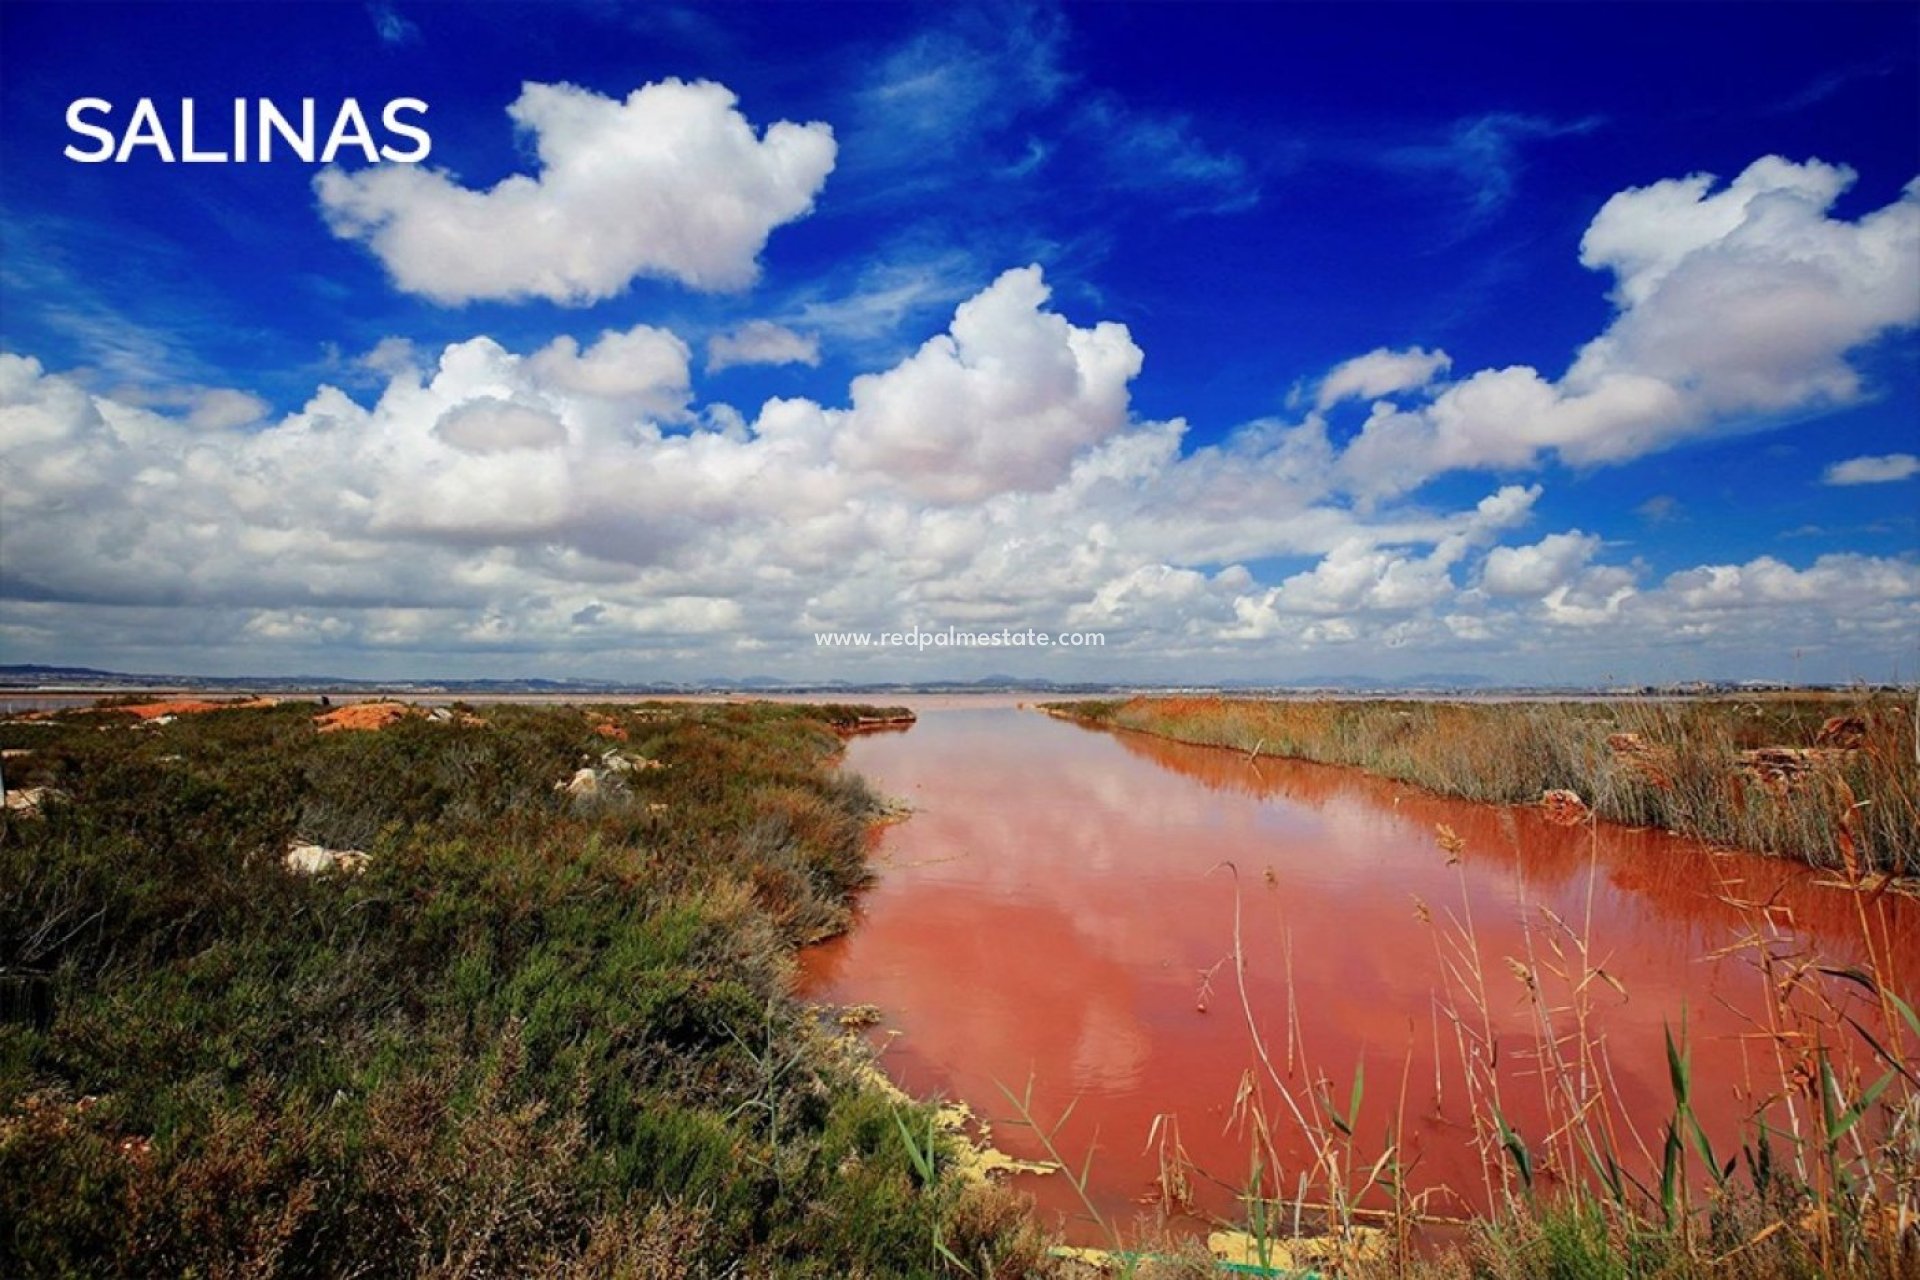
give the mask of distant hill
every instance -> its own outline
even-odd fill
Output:
[[[126,673],[87,667],[40,664],[0,664],[0,688],[18,692],[157,689],[244,692],[275,691],[448,697],[523,694],[574,697],[775,692],[794,695],[888,695],[954,693],[1043,693],[1066,697],[1159,692],[1257,694],[1261,693],[1444,694],[1455,693],[1656,694],[1675,695],[1729,693],[1786,686],[1725,681],[1604,689],[1598,686],[1505,683],[1471,673],[1428,673],[1399,677],[1324,675],[1275,680],[1064,682],[999,674],[969,680],[897,681],[796,681],[761,674],[682,681],[622,681],[532,677],[471,679],[423,678],[378,681],[322,675],[215,677]]]
[[[51,666],[32,664],[17,664],[13,665],[0,665],[0,679],[15,679],[43,681],[52,680],[93,680],[119,678],[116,674],[91,668]]]
[[[1492,687],[1496,684],[1489,676],[1462,673],[1426,673],[1399,677],[1386,678],[1349,675],[1322,675],[1289,679],[1271,687],[1340,689],[1344,690],[1447,689],[1482,689]]]

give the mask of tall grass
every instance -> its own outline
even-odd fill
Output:
[[[1588,918],[1568,921],[1544,909],[1530,920],[1522,956],[1487,955],[1467,914],[1425,912],[1446,977],[1436,1005],[1456,1036],[1476,1141],[1495,1214],[1478,1226],[1467,1249],[1447,1264],[1474,1276],[1896,1277],[1920,1274],[1920,1058],[1920,1022],[1910,1002],[1916,975],[1897,972],[1884,958],[1889,918],[1883,894],[1856,875],[1840,891],[1852,894],[1868,960],[1864,968],[1834,969],[1822,957],[1782,944],[1761,903],[1742,903],[1746,928],[1732,950],[1746,957],[1762,1000],[1745,1038],[1753,1047],[1741,1086],[1750,1108],[1734,1131],[1710,1133],[1694,1112],[1695,1083],[1685,1008],[1666,1024],[1664,1068],[1672,1103],[1664,1116],[1631,1116],[1619,1098],[1614,1063],[1595,1000],[1632,999],[1599,965],[1605,946]],[[1533,1027],[1531,1050],[1503,1064],[1491,1038],[1489,975],[1500,963],[1523,984]],[[1519,1088],[1537,1089],[1546,1105],[1539,1130],[1521,1134],[1508,1126],[1501,1094]],[[1718,885],[1724,901],[1742,904],[1737,884]],[[1444,828],[1437,835],[1443,849],[1458,843]],[[1865,991],[1866,1008],[1843,997]],[[1398,1274],[1423,1274],[1401,1260]]]
[[[1670,1083],[1671,1105],[1662,1115],[1631,1114],[1618,1088],[1615,1062],[1599,1005],[1633,998],[1601,965],[1608,945],[1591,921],[1532,908],[1519,954],[1489,947],[1475,926],[1462,865],[1459,908],[1420,903],[1442,979],[1433,996],[1439,1037],[1455,1047],[1458,1093],[1448,1111],[1476,1155],[1484,1217],[1465,1223],[1430,1211],[1438,1186],[1417,1191],[1401,1136],[1408,1132],[1404,1083],[1370,1084],[1366,1063],[1316,1063],[1302,1040],[1291,981],[1281,1007],[1257,1007],[1249,992],[1237,886],[1231,964],[1253,1059],[1229,1108],[1249,1154],[1239,1185],[1243,1254],[1281,1271],[1306,1256],[1322,1274],[1409,1279],[1533,1280],[1537,1277],[1892,1280],[1920,1274],[1920,1018],[1913,1005],[1915,977],[1884,962],[1889,903],[1874,883],[1852,883],[1868,962],[1837,970],[1821,957],[1782,944],[1761,903],[1747,904],[1746,934],[1736,943],[1761,994],[1742,1091],[1751,1108],[1734,1130],[1710,1133],[1693,1111],[1696,1089],[1685,1009],[1668,1023],[1661,1071]],[[1172,1189],[1231,1172],[1194,1169],[1177,1142],[1177,1121],[1161,1116],[1163,1194],[1168,1211],[1190,1209]],[[1517,980],[1529,1011],[1529,1043],[1518,1045],[1496,1025]],[[1435,843],[1456,867],[1464,844],[1443,826]],[[1737,904],[1739,886],[1727,882],[1719,890]],[[1511,1118],[1524,1109],[1535,1117],[1526,1128]]]
[[[1816,865],[1908,875],[1920,872],[1920,768],[1916,767],[1914,714],[1906,702],[1889,694],[1840,698],[1782,697],[1740,700],[1470,703],[1371,700],[1333,701],[1142,697],[1122,702],[1050,703],[1049,711],[1088,723],[1139,731],[1190,743],[1357,767],[1454,797],[1493,803],[1534,803],[1549,789],[1573,790],[1605,820],[1663,828],[1721,845],[1801,859]],[[1858,746],[1815,750],[1825,726],[1834,719],[1856,722]],[[1788,747],[1784,773],[1751,753]]]

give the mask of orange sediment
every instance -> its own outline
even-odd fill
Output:
[[[369,702],[347,705],[315,717],[320,733],[346,730],[379,730],[401,719],[418,714],[417,709],[398,702]]]
[[[196,699],[165,700],[148,703],[99,707],[93,710],[105,712],[128,712],[143,720],[153,720],[165,716],[174,716],[244,708],[262,708],[277,705],[277,699],[261,697],[256,698],[219,702]]]

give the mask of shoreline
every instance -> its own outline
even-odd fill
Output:
[[[1318,703],[1292,700],[1148,697],[1044,702],[1035,709],[1084,728],[1131,732],[1182,744],[1351,768],[1445,798],[1512,806],[1559,805],[1563,821],[1601,820],[1623,827],[1658,830],[1715,848],[1774,857],[1845,875],[1869,890],[1888,882],[1905,893],[1920,885],[1920,814],[1911,795],[1915,725],[1902,700],[1868,696],[1852,699],[1844,716],[1826,699],[1794,698],[1761,709],[1750,699],[1655,703],[1593,699],[1570,702],[1472,703],[1390,699]]]

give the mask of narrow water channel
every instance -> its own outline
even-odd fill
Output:
[[[883,1068],[911,1093],[959,1098],[993,1121],[996,1146],[1023,1158],[1042,1154],[1001,1091],[1027,1088],[1046,1120],[1076,1104],[1057,1140],[1075,1162],[1092,1150],[1093,1194],[1105,1217],[1126,1224],[1153,1202],[1162,1153],[1148,1142],[1157,1115],[1175,1115],[1201,1210],[1225,1216],[1249,1166],[1249,1140],[1232,1116],[1243,1073],[1259,1064],[1232,959],[1238,901],[1247,1003],[1277,1070],[1306,1097],[1322,1075],[1343,1110],[1360,1061],[1367,1081],[1356,1130],[1363,1153],[1377,1154],[1390,1124],[1403,1136],[1411,1186],[1433,1190],[1436,1211],[1469,1214],[1486,1200],[1455,1016],[1494,1030],[1507,1122],[1544,1151],[1547,1075],[1539,1070],[1539,1008],[1564,1008],[1568,989],[1550,971],[1605,969],[1581,997],[1621,1121],[1622,1156],[1643,1169],[1633,1131],[1655,1152],[1673,1103],[1663,1036],[1686,1020],[1699,1118],[1723,1151],[1736,1148],[1740,1122],[1781,1080],[1755,941],[1786,963],[1813,953],[1837,969],[1865,959],[1857,904],[1805,867],[1708,849],[1652,830],[1554,826],[1537,810],[1451,802],[1364,773],[1082,728],[1016,708],[935,704],[911,730],[856,739],[845,765],[915,810],[876,838],[876,878],[850,931],[803,956],[802,995],[821,1002],[878,1006]],[[1882,899],[1873,923],[1893,973],[1920,975],[1920,903]],[[1077,1199],[1059,1176],[1020,1178],[1046,1212],[1076,1213]],[[1484,1003],[1461,994],[1459,948],[1468,920],[1484,977]],[[1304,1168],[1310,1148],[1281,1125],[1282,1156]],[[1855,1000],[1848,982],[1827,983],[1832,999]],[[1441,826],[1462,842],[1453,854],[1440,844]]]

